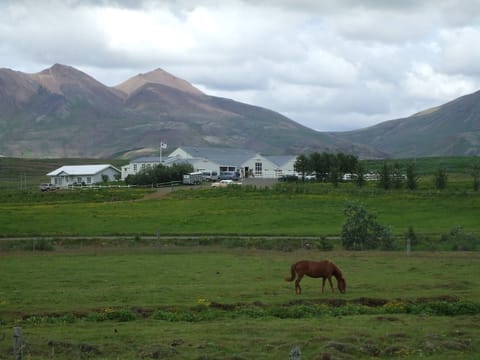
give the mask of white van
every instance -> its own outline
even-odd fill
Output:
[[[204,179],[204,180],[209,181],[214,181],[218,180],[218,172],[216,171],[204,171],[203,170],[202,175]]]

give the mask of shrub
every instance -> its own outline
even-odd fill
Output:
[[[441,238],[442,242],[450,244],[451,250],[458,251],[458,250],[463,251],[473,251],[477,249],[479,242],[479,240],[477,236],[471,233],[465,233],[461,226],[456,226],[452,228],[448,234],[443,234]]]
[[[356,203],[349,203],[343,212],[347,217],[347,221],[343,224],[341,232],[342,243],[344,247],[349,250],[361,250],[381,248],[382,249],[389,250],[393,249],[393,237],[390,227],[382,226],[377,222],[376,215],[368,213],[363,206]]]
[[[438,190],[442,190],[446,188],[447,183],[447,179],[448,177],[445,169],[441,168],[437,170],[434,175],[434,184],[436,189]]]
[[[334,247],[331,241],[330,241],[324,236],[322,236],[320,240],[316,241],[314,241],[314,245],[315,245],[317,249],[325,251],[329,251],[333,250]]]

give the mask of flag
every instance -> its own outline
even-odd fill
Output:
[[[167,149],[167,144],[162,142],[161,143],[160,145],[161,149]]]

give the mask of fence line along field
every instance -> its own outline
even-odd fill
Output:
[[[327,353],[334,358],[386,358],[397,357],[439,359],[459,358],[474,359],[480,350],[480,279],[478,275],[480,260],[479,252],[417,252],[408,257],[402,252],[362,252],[303,250],[286,252],[210,247],[171,247],[159,249],[154,247],[94,250],[87,247],[59,252],[2,252],[0,260],[0,273],[9,275],[0,278],[0,358],[10,358],[12,345],[11,328],[22,327],[26,343],[25,354],[30,359],[55,359],[88,358],[111,359],[165,358],[196,359],[202,358],[269,359],[287,358],[292,347],[299,346],[305,359],[316,359]],[[290,265],[300,259],[322,260],[328,257],[341,268],[347,283],[347,293],[321,293],[321,280],[305,277],[302,281],[302,294],[296,296],[293,283],[284,281],[290,272]]]

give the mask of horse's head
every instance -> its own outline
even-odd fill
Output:
[[[343,278],[339,278],[337,282],[338,288],[341,293],[345,293],[346,291],[346,283],[344,278],[342,277]]]

